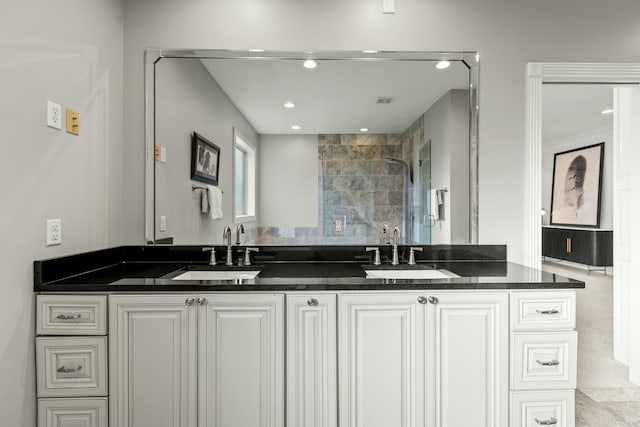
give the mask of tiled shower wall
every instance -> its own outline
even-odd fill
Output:
[[[402,140],[396,135],[332,135],[319,135],[318,146],[320,167],[325,171],[320,181],[323,196],[320,202],[323,213],[324,236],[351,242],[374,242],[380,237],[384,223],[392,227],[402,226],[404,171],[401,164],[390,164],[386,158],[402,158]],[[338,229],[336,222],[342,221],[342,230]]]
[[[319,216],[320,222],[318,227],[259,227],[254,242],[263,244],[348,243],[381,243],[383,225],[388,224],[392,230],[395,226],[402,228],[403,214],[403,203],[404,167],[399,163],[389,163],[387,158],[395,158],[404,160],[411,165],[413,160],[414,146],[421,147],[424,133],[422,116],[401,135],[383,134],[375,135],[345,134],[324,134],[318,136],[319,188]],[[336,221],[341,221],[341,229],[336,228]]]

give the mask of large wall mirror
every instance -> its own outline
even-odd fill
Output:
[[[423,244],[476,243],[478,233],[477,142],[478,104],[478,55],[474,52],[262,52],[251,51],[148,49],[145,56],[146,158],[146,240],[148,244],[223,244],[223,227],[244,225],[243,244],[379,244],[385,241],[384,226],[401,229],[401,243]]]

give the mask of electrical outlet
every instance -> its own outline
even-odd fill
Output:
[[[47,126],[60,130],[62,129],[62,107],[58,104],[51,101],[47,101]]]
[[[46,221],[46,246],[58,245],[62,243],[62,236],[61,219],[51,219]]]
[[[166,231],[166,216],[160,216],[160,231]]]

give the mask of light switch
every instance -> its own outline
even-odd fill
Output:
[[[166,216],[162,215],[164,216],[160,216],[160,225],[159,227],[160,231],[166,231]]]
[[[160,154],[160,160],[162,163],[166,163],[167,159],[167,152],[166,147],[161,147]]]
[[[67,133],[70,133],[77,136],[79,135],[79,113],[68,108],[66,110],[66,129]]]
[[[383,0],[383,14],[394,14],[395,12],[395,0]]]

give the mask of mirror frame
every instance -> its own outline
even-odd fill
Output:
[[[479,198],[478,166],[479,83],[479,53],[470,51],[452,52],[402,51],[380,51],[373,53],[366,53],[362,51],[315,51],[303,52],[281,51],[268,51],[256,52],[249,50],[195,49],[175,49],[147,48],[144,54],[144,100],[145,166],[144,172],[145,200],[144,218],[145,226],[145,244],[150,245],[160,244],[155,241],[155,127],[155,66],[162,58],[233,59],[279,60],[323,59],[330,60],[389,61],[393,60],[416,61],[461,61],[469,70],[469,226],[469,243],[477,245],[479,232],[478,223],[478,206]]]

